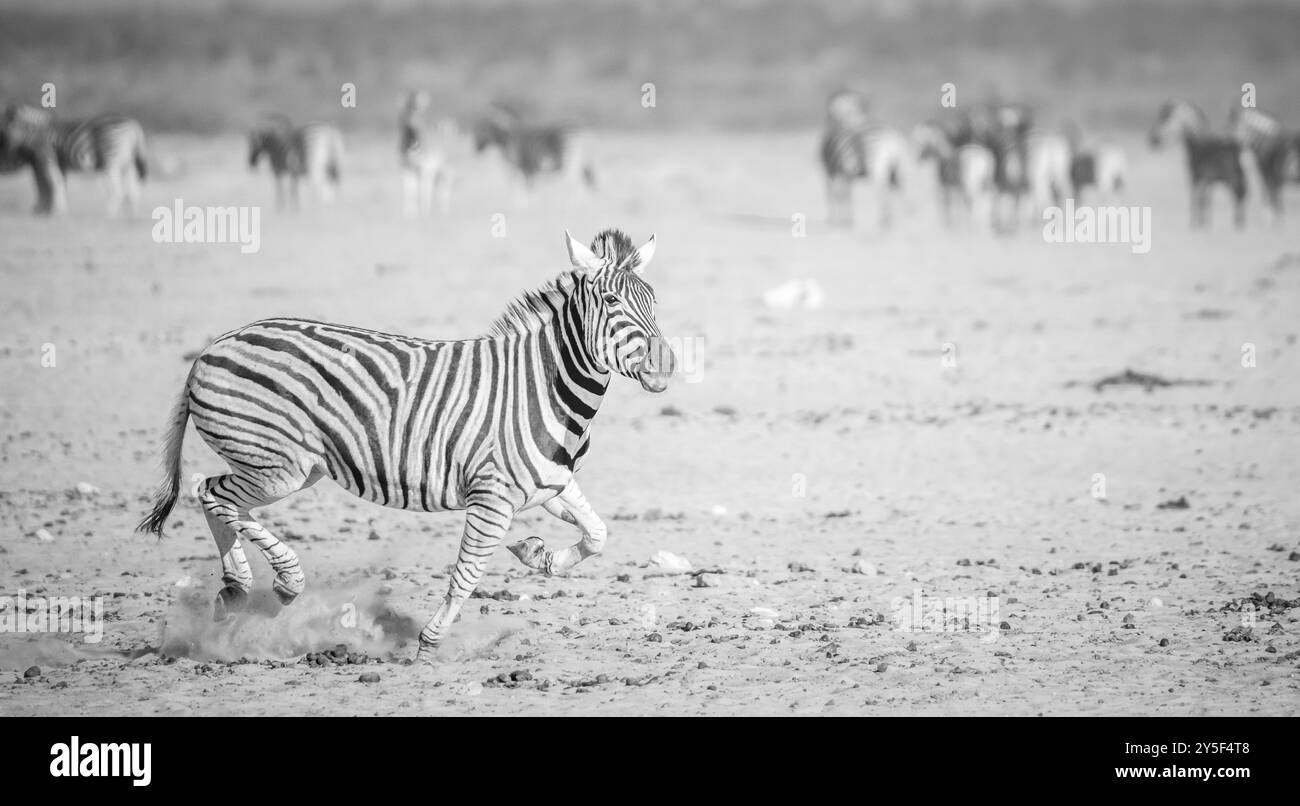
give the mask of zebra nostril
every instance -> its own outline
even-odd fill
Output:
[[[650,341],[646,362],[655,373],[670,374],[675,371],[675,356],[667,340],[659,337],[654,337]]]

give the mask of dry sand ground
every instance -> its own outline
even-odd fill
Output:
[[[0,714],[1293,714],[1300,710],[1300,608],[1259,616],[1253,643],[1221,640],[1242,618],[1221,608],[1259,591],[1297,599],[1297,436],[1300,432],[1300,261],[1297,226],[1230,232],[1222,197],[1212,233],[1188,233],[1181,156],[1133,147],[1132,203],[1154,206],[1152,252],[1136,257],[1124,246],[1045,245],[1035,227],[1010,238],[937,229],[932,198],[917,190],[893,232],[826,232],[811,132],[800,136],[608,135],[602,143],[602,193],[585,201],[553,186],[516,206],[495,162],[464,159],[454,213],[444,221],[399,221],[390,142],[354,142],[341,201],[333,210],[275,215],[267,177],[247,175],[240,141],[154,138],[160,177],[147,186],[141,219],[104,220],[94,183],[75,182],[73,213],[62,221],[32,220],[26,179],[0,181],[0,418],[0,593],[106,596],[107,631],[97,648],[70,637],[0,636]],[[665,333],[702,339],[697,379],[655,397],[616,383],[598,419],[582,488],[612,529],[607,551],[562,580],[532,575],[502,551],[467,609],[436,668],[406,667],[414,634],[442,596],[462,524],[459,514],[418,515],[368,506],[326,483],[266,510],[266,520],[302,554],[310,592],[274,619],[258,613],[217,628],[207,618],[219,565],[200,511],[184,498],[165,541],[132,533],[156,478],[161,428],[194,352],[219,333],[266,315],[300,315],[431,337],[476,335],[515,293],[563,270],[562,229],[587,237],[605,225],[661,239],[652,272]],[[154,245],[146,211],[179,197],[191,204],[265,204],[261,253],[245,257],[232,245]],[[891,601],[918,588],[936,597],[998,596],[1004,629],[990,642],[976,632],[903,632],[891,628]],[[823,310],[769,311],[760,292],[791,278],[815,278],[829,293]],[[1094,390],[1088,383],[1128,367],[1209,385]],[[719,572],[705,589],[646,562],[662,549]],[[511,539],[538,533],[554,545],[574,540],[569,529],[535,510],[520,517]],[[185,448],[185,476],[224,470],[191,429]],[[299,656],[345,642],[366,666],[297,663]],[[793,213],[808,215],[808,238],[790,237]],[[1241,367],[1242,343],[1257,345],[1257,367]],[[942,343],[957,344],[958,366],[941,365]],[[505,213],[507,238],[492,237],[493,213]],[[1106,500],[1090,495],[1095,473],[1106,475]],[[45,343],[57,346],[57,367],[40,366]],[[70,492],[82,480],[101,489],[89,498]],[[1189,509],[1156,509],[1185,495]],[[848,572],[861,559],[878,575]],[[486,681],[522,671],[509,685]]]

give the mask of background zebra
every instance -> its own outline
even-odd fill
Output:
[[[406,98],[399,120],[399,148],[403,178],[403,211],[409,217],[427,214],[432,210],[435,196],[441,213],[448,213],[454,173],[448,163],[447,144],[455,137],[454,124],[444,120],[435,126],[430,121],[431,99],[426,91],[411,91]]]
[[[280,115],[273,115],[263,124],[251,131],[249,137],[249,167],[256,168],[263,155],[269,161],[275,183],[277,206],[282,209],[299,207],[299,181],[305,177],[315,188],[323,202],[330,203],[339,184],[343,149],[342,136],[336,128],[328,124],[313,122],[296,128],[288,118]]]
[[[1239,228],[1245,225],[1244,199],[1246,192],[1246,182],[1241,160],[1241,145],[1235,138],[1210,131],[1208,119],[1200,109],[1186,100],[1164,102],[1158,111],[1156,120],[1149,132],[1148,139],[1153,148],[1161,147],[1165,141],[1173,137],[1181,138],[1185,147],[1192,192],[1191,203],[1191,227],[1196,228],[1208,226],[1210,214],[1210,194],[1214,184],[1225,184],[1232,194],[1234,203],[1234,223]]]
[[[974,221],[990,222],[995,159],[992,153],[986,146],[972,142],[954,145],[954,136],[962,137],[962,129],[952,127],[940,121],[933,121],[917,125],[912,138],[919,162],[934,160],[939,180],[942,213],[946,224],[950,226],[953,222],[951,206],[954,194],[960,198],[969,218]]]
[[[2,124],[0,126],[0,174],[12,174],[28,169],[32,175],[38,198],[33,212],[43,215],[63,212],[66,208],[66,198],[64,185],[51,141],[38,146],[32,143],[13,145],[7,140]],[[9,112],[6,106],[5,116]]]
[[[118,213],[124,201],[132,213],[138,206],[140,184],[147,176],[144,130],[133,118],[112,114],[101,115],[82,121],[67,121],[57,118],[52,111],[27,105],[7,106],[0,124],[0,137],[6,150],[26,155],[42,168],[37,171],[38,193],[38,208],[51,212],[61,211],[66,205],[66,174],[70,172],[94,172],[102,174],[109,184],[110,194],[108,209],[111,214]]]
[[[1287,181],[1300,182],[1300,133],[1286,130],[1277,118],[1257,109],[1234,106],[1229,114],[1228,127],[1232,135],[1252,157],[1264,197],[1272,211],[1275,222],[1280,222],[1283,210],[1283,189]]]
[[[520,113],[502,104],[494,104],[487,115],[475,124],[473,135],[475,150],[478,154],[494,147],[499,150],[526,192],[531,189],[538,175],[544,173],[559,173],[575,184],[593,191],[597,184],[590,152],[590,138],[585,129],[570,124],[533,124],[526,122]]]
[[[223,586],[214,605],[217,618],[246,606],[253,579],[242,546],[249,541],[264,553],[276,575],[273,590],[287,604],[303,591],[305,580],[298,558],[251,515],[251,508],[269,505],[327,476],[361,498],[391,507],[419,511],[466,510],[466,524],[456,564],[442,605],[420,635],[420,657],[427,661],[477,583],[517,512],[537,505],[581,531],[580,542],[552,553],[534,536],[509,547],[526,566],[552,574],[561,573],[602,548],[607,530],[572,478],[589,446],[589,430],[614,372],[637,380],[646,391],[664,391],[675,362],[654,318],[654,292],[642,277],[656,247],[654,237],[637,249],[622,232],[607,229],[588,248],[567,237],[572,269],[513,303],[483,338],[453,341],[432,341],[298,319],[265,319],[221,336],[196,358],[175,409],[165,443],[166,476],[157,494],[155,507],[137,528],[160,535],[178,494],[182,443],[188,418],[207,444],[227,461],[232,472],[203,481],[198,495],[222,557]]]
[[[890,227],[892,217],[892,205],[899,193],[904,162],[909,149],[907,138],[900,131],[871,121],[865,98],[855,91],[843,90],[835,93],[828,99],[826,128],[820,143],[819,156],[827,181],[828,222],[833,225],[847,226],[852,224],[852,189],[854,180],[865,179],[879,206],[879,219],[882,229]]]
[[[1122,191],[1127,181],[1127,159],[1123,150],[1117,146],[1106,144],[1101,144],[1080,148],[1073,156],[1070,168],[1070,180],[1076,201],[1082,201],[1086,190],[1095,189],[1105,197],[1114,198]]]

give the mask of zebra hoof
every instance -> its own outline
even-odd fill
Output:
[[[249,597],[248,592],[240,588],[229,586],[225,586],[220,590],[214,603],[213,622],[223,622],[233,614],[244,611],[247,607]]]
[[[435,664],[437,660],[436,658],[437,644],[428,644],[421,642],[416,654],[415,665],[431,666]]]
[[[545,566],[545,557],[546,553],[544,540],[536,536],[531,536],[509,546],[508,550],[518,558],[522,564],[534,570],[543,570]]]
[[[287,606],[291,604],[303,590],[304,584],[302,579],[290,580],[286,582],[283,578],[278,577],[273,584],[273,591],[282,605]]]

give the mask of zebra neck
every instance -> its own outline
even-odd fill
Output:
[[[577,297],[575,293],[566,298],[554,317],[535,332],[536,344],[526,350],[536,362],[536,375],[539,385],[543,386],[557,413],[566,412],[571,432],[576,428],[579,435],[584,434],[601,405],[611,377],[610,373],[599,369],[586,345],[585,320]]]

